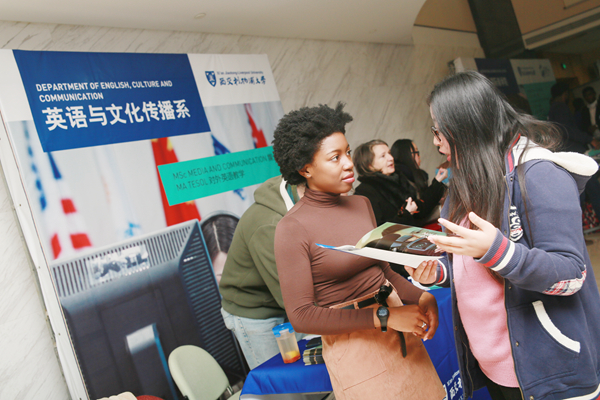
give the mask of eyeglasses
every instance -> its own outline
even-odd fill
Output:
[[[435,137],[438,141],[441,141],[440,132],[435,126],[431,126],[431,131]]]
[[[420,155],[420,151],[411,151],[411,154],[414,155]]]

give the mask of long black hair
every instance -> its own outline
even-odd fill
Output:
[[[497,227],[501,226],[503,210],[503,201],[505,189],[505,155],[520,135],[527,137],[526,149],[533,142],[545,148],[554,149],[560,142],[560,133],[553,124],[537,120],[531,116],[517,112],[486,77],[476,71],[468,71],[449,76],[435,86],[428,100],[433,116],[438,123],[439,131],[449,143],[453,176],[450,180],[449,211],[449,219],[455,223],[461,223],[471,210]],[[521,162],[516,169],[527,211],[526,192]]]
[[[418,192],[422,193],[428,186],[427,176],[424,171],[420,169],[416,162],[413,154],[415,149],[412,140],[408,139],[399,139],[394,142],[390,150],[395,162],[395,168],[398,173],[402,173],[402,166],[406,167],[412,176],[407,176],[407,178],[411,179],[415,185]]]

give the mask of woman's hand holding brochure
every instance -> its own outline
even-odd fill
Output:
[[[438,236],[432,236],[428,239],[433,243],[436,244],[438,248],[446,252],[473,257],[474,258],[480,258],[484,256],[492,245],[497,233],[496,227],[487,221],[478,216],[471,211],[468,215],[470,220],[478,229],[470,229],[466,227],[460,226],[442,218],[438,219],[439,223],[457,235],[444,237]]]

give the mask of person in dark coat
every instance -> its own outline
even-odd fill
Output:
[[[419,224],[425,224],[435,219],[439,216],[440,202],[446,193],[447,186],[442,182],[448,177],[448,172],[446,168],[439,168],[438,171],[431,184],[428,183],[428,173],[420,168],[421,160],[419,151],[415,143],[409,139],[399,139],[392,144],[391,153],[395,161],[396,174],[403,174],[416,189],[417,196],[416,200],[419,205],[419,214],[416,214],[416,218]]]
[[[413,226],[418,226],[419,220],[414,216],[419,214],[421,203],[413,200],[417,198],[417,192],[404,175],[395,173],[394,159],[386,142],[376,139],[357,146],[353,156],[353,161],[358,175],[358,179],[361,183],[355,190],[354,194],[368,198],[372,206],[376,221],[378,226],[386,222],[390,222]],[[390,264],[392,269],[406,278],[408,274],[402,265]]]
[[[453,328],[464,398],[473,397],[473,391],[486,385],[493,400],[554,399],[596,400],[600,392],[600,296],[581,227],[579,193],[599,167],[594,160],[581,154],[552,151],[560,134],[553,125],[516,111],[489,79],[474,70],[452,75],[436,85],[429,98],[430,112],[434,123],[433,142],[447,158],[453,171],[448,196],[444,203],[440,223],[456,236],[431,235],[429,240],[448,253],[437,260],[422,263],[411,275],[420,283],[451,287]]]
[[[394,160],[387,145],[383,140],[375,139],[360,145],[356,149],[353,156],[353,160],[360,183],[353,194],[367,197],[371,203],[378,226],[386,222],[391,222],[409,225],[415,225],[417,221],[414,215],[419,212],[418,204],[414,200],[417,195],[415,188],[411,186],[406,177],[398,175],[395,171]]]
[[[560,126],[563,137],[563,151],[567,151],[585,153],[588,149],[588,144],[596,149],[600,148],[600,141],[594,139],[592,135],[579,129],[568,105],[568,102],[570,94],[568,85],[563,82],[558,82],[551,87],[551,93],[552,97],[551,104],[548,116],[548,120]]]
[[[600,132],[598,129],[598,124],[600,121],[600,107],[597,107],[598,99],[597,95],[593,87],[587,86],[582,90],[583,99],[585,102],[585,106],[582,110],[582,125],[581,129],[590,134],[596,137],[600,136]]]
[[[570,94],[568,85],[563,82],[559,82],[551,87],[552,102],[548,117],[548,120],[558,125],[563,137],[563,146],[562,150],[571,152],[586,153],[590,146],[596,149],[600,148],[600,141],[596,139],[590,134],[579,129],[576,125],[574,117],[567,104],[568,99]],[[594,210],[597,216],[600,216],[600,183],[598,179],[598,172],[592,178],[587,181],[584,192],[581,195],[582,206],[585,201],[589,202]]]

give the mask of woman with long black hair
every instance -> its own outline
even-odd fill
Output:
[[[429,98],[434,143],[450,163],[453,174],[439,223],[458,236],[431,236],[430,240],[450,255],[438,261],[422,263],[416,270],[408,269],[415,280],[425,284],[435,284],[452,287],[455,339],[465,398],[470,397],[474,390],[486,385],[493,399],[566,399],[593,400],[600,396],[600,297],[582,231],[579,193],[598,167],[593,159],[577,153],[555,153],[550,150],[557,145],[560,134],[552,124],[515,111],[489,80],[476,71],[454,74],[436,85]]]
[[[448,177],[448,171],[444,168],[439,168],[431,184],[428,184],[428,173],[420,168],[421,160],[420,153],[415,143],[409,139],[400,139],[395,141],[390,150],[391,154],[394,159],[395,170],[397,174],[405,177],[416,190],[416,199],[420,212],[414,216],[420,225],[427,223],[439,217],[439,209],[440,203],[446,192],[447,186],[442,182]]]

